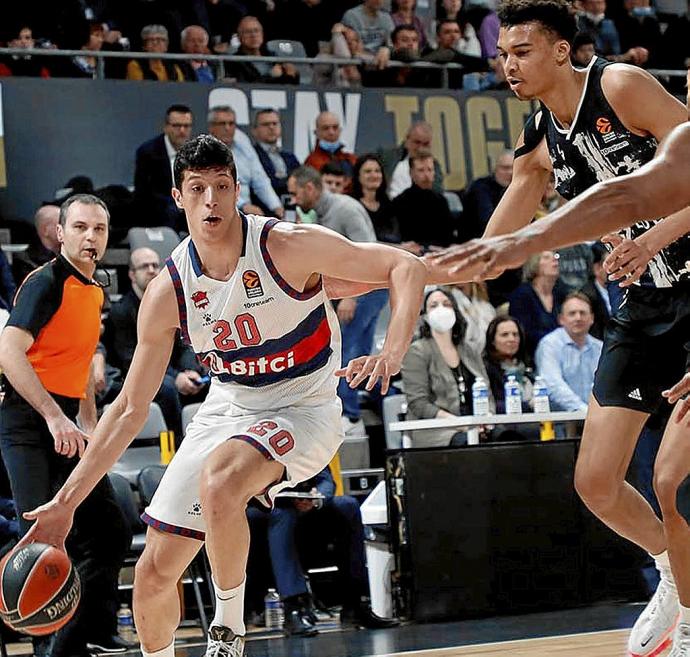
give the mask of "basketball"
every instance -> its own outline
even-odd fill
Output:
[[[81,592],[80,578],[67,555],[53,546],[37,543],[33,543],[12,551],[0,563],[0,617],[4,622],[17,631],[36,636],[52,633],[65,625],[73,616],[78,606]]]

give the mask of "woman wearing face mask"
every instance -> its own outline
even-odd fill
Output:
[[[450,292],[442,288],[436,288],[426,294],[423,306],[423,320],[420,338],[412,344],[403,362],[401,371],[408,403],[407,420],[452,417],[472,414],[472,397],[471,388],[477,377],[488,379],[480,354],[462,344],[466,325]],[[412,433],[413,447],[438,447],[465,443],[465,433],[453,428],[448,429],[416,431]],[[490,405],[493,411],[494,403],[490,397]]]

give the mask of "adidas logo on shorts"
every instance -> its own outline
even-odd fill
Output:
[[[642,401],[641,393],[640,392],[639,388],[636,388],[628,394],[628,398],[638,401]]]

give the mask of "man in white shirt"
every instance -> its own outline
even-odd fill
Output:
[[[426,122],[416,122],[411,125],[406,136],[402,153],[403,157],[396,164],[390,177],[389,190],[389,196],[392,200],[412,185],[409,161],[410,156],[415,157],[422,151],[430,151],[432,143],[432,127]],[[439,163],[434,158],[434,191],[443,191],[442,180],[442,175]]]

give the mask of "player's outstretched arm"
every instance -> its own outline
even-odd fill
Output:
[[[310,225],[279,224],[269,234],[268,248],[281,275],[294,287],[302,290],[315,273],[330,278],[390,288],[391,319],[382,351],[378,356],[370,356],[352,361],[348,367],[340,372],[354,388],[368,377],[367,388],[371,389],[380,378],[384,394],[387,390],[390,377],[399,371],[403,358],[409,346],[421,305],[427,274],[426,267],[418,258],[403,250],[375,243],[355,243],[326,228]]]
[[[141,304],[138,319],[138,340],[133,359],[121,392],[99,422],[82,459],[52,501],[26,514],[25,519],[37,521],[22,542],[38,541],[64,547],[64,540],[71,526],[74,511],[112,466],[130,443],[146,421],[150,404],[159,389],[171,356],[178,320],[178,314],[173,286],[167,272],[162,272],[148,287]]]
[[[599,238],[603,235],[631,225],[640,220],[668,216],[690,205],[690,188],[686,181],[690,160],[690,124],[686,123],[674,129],[659,149],[657,157],[633,173],[599,183],[546,217],[513,234],[467,243],[459,256],[447,261],[441,256],[438,261],[439,266],[448,268],[448,276],[462,278],[466,269],[475,270],[480,267],[479,277],[487,277],[502,269],[520,266],[532,255],[545,250],[563,247]],[[682,230],[676,223],[675,230]]]

